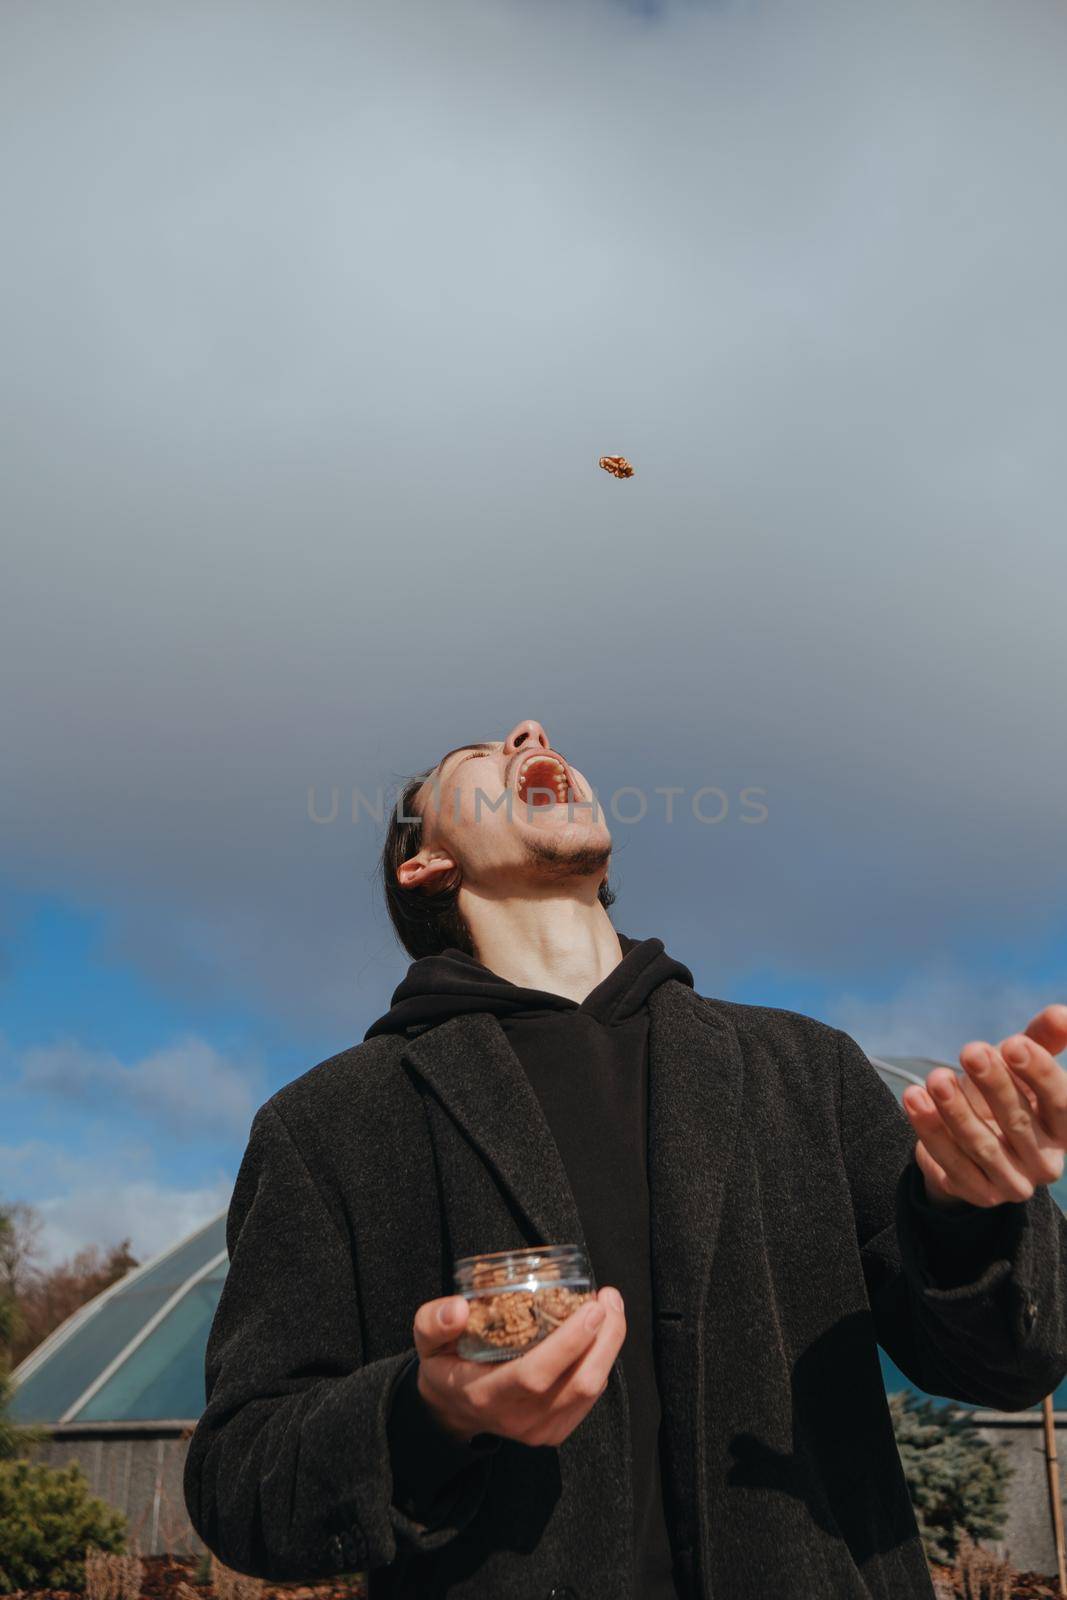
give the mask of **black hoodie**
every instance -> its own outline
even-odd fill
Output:
[[[619,933],[623,959],[580,1003],[562,995],[515,986],[457,948],[414,961],[393,995],[391,1010],[367,1029],[366,1039],[385,1033],[413,1035],[461,1013],[486,1012],[496,1016],[536,1092],[573,1189],[598,1287],[617,1286],[624,1299],[628,1329],[620,1354],[630,1403],[635,1527],[635,1594],[642,1600],[677,1600],[663,1491],[659,1449],[660,1411],[654,1361],[647,1171],[648,997],[662,982],[672,978],[693,986],[692,972],[667,954],[660,939],[633,940]],[[420,1520],[430,1521],[435,1498],[457,1472],[492,1445],[487,1434],[467,1445],[455,1443],[435,1427],[417,1392],[415,1361],[395,1389],[389,1421],[391,1455],[398,1484],[408,1494]]]

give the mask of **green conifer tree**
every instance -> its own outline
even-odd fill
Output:
[[[928,1559],[950,1565],[957,1553],[961,1528],[975,1541],[1000,1537],[1007,1519],[1006,1488],[1015,1470],[1002,1449],[984,1439],[969,1421],[967,1412],[919,1396],[914,1390],[902,1390],[888,1399],[901,1461]]]

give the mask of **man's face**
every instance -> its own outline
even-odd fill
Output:
[[[528,892],[537,886],[589,880],[597,888],[606,875],[611,849],[611,836],[586,778],[551,746],[542,724],[528,718],[514,727],[505,739],[467,746],[446,753],[422,788],[414,806],[423,817],[423,844],[418,856],[400,868],[401,882],[420,885],[429,892],[458,865],[466,888],[488,892]]]

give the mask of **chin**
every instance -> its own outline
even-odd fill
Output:
[[[610,860],[612,847],[610,835],[602,824],[587,823],[580,825],[566,824],[562,827],[524,830],[524,842],[529,860],[547,875],[581,876],[602,875]]]

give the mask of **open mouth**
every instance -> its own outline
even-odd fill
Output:
[[[567,768],[559,758],[545,753],[537,753],[522,763],[516,779],[516,792],[519,800],[534,806],[541,806],[566,803],[577,798],[569,779]]]

